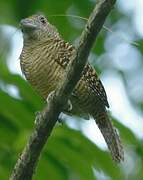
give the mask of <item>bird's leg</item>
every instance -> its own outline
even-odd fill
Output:
[[[51,99],[52,99],[54,95],[55,91],[51,91],[48,96],[46,100],[47,104],[50,100]]]
[[[63,108],[63,112],[68,113],[66,112],[71,112],[72,108],[72,104],[70,100],[68,100],[66,104],[65,104]],[[58,122],[61,124],[63,124],[64,120],[62,115],[64,114],[62,112],[59,117]]]
[[[39,121],[42,117],[42,115],[40,111],[39,111],[35,113],[36,117],[34,122],[37,127],[39,123]],[[49,101],[49,100],[53,98],[54,94],[55,91],[52,91],[48,96],[46,100],[48,103]]]
[[[71,112],[72,110],[72,104],[70,100],[68,99],[67,103],[64,105],[63,110],[63,111],[67,112]]]
[[[72,104],[70,100],[68,99],[67,103],[65,104],[63,108],[63,112],[71,112],[72,108]],[[52,98],[53,98],[55,91],[51,91],[53,92],[50,92],[46,100],[47,102]]]
[[[55,91],[51,91],[48,96],[46,100],[47,102],[48,103],[50,99],[52,99],[54,95]],[[61,118],[58,118],[58,122],[62,124],[62,122]]]
[[[63,108],[63,112],[71,112],[72,108],[72,104],[70,100],[68,99],[67,103],[65,104]],[[46,100],[47,102],[48,103],[51,98],[53,98],[55,91],[51,91],[48,96]],[[62,124],[63,123],[62,118],[59,117],[58,120],[58,122]]]

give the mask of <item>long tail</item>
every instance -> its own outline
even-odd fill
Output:
[[[96,122],[106,142],[111,153],[113,160],[117,161],[115,162],[120,162],[124,160],[124,154],[122,145],[119,137],[116,130],[113,126],[110,120],[106,111],[99,113],[94,116],[96,120]]]

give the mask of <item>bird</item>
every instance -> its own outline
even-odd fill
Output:
[[[20,26],[23,36],[23,46],[22,51],[20,55],[20,64],[22,72],[27,80],[31,85],[41,96],[45,101],[49,95],[56,90],[66,74],[67,67],[74,57],[77,51],[75,46],[64,40],[60,34],[55,26],[50,23],[46,17],[42,14],[35,14],[25,18],[20,21]],[[97,74],[95,69],[87,62],[82,72],[81,78],[78,82],[69,98],[70,103],[71,101],[72,108],[70,111],[70,115],[74,115],[88,119],[91,117],[93,117],[105,140],[110,151],[113,160],[118,163],[124,161],[124,153],[122,144],[118,133],[115,127],[114,127],[108,114],[109,103],[108,102],[106,93],[103,85]]]

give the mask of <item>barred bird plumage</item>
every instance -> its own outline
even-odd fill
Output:
[[[22,52],[20,56],[20,62],[22,71],[26,78],[29,82],[38,92],[45,100],[50,93],[56,89],[63,78],[66,72],[66,68],[69,63],[74,57],[76,52],[76,48],[63,40],[56,28],[48,22],[48,20],[42,15],[33,15],[33,16],[23,19],[20,23],[23,34],[24,42],[23,48]],[[108,116],[106,108],[110,107],[109,106],[107,99],[106,93],[102,84],[96,72],[88,62],[83,71],[82,75],[73,92],[70,99],[72,106],[71,114],[87,118],[91,116],[95,119],[98,126],[106,142],[111,153],[112,157],[116,162],[120,162],[124,158],[123,149],[119,137]]]

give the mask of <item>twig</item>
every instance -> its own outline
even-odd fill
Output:
[[[61,85],[56,91],[53,97],[49,99],[48,106],[36,117],[36,121],[38,122],[25,147],[17,162],[11,175],[10,180],[31,180],[34,172],[41,152],[54,127],[56,123],[63,106],[67,101],[67,100],[74,88],[79,79],[80,79],[81,73],[87,61],[88,56],[91,49],[94,43],[99,32],[102,27],[107,16],[115,4],[116,0],[100,0],[95,7],[89,18],[84,30],[82,32],[79,44],[77,48],[77,52],[76,56],[69,66],[67,71],[67,75]]]

